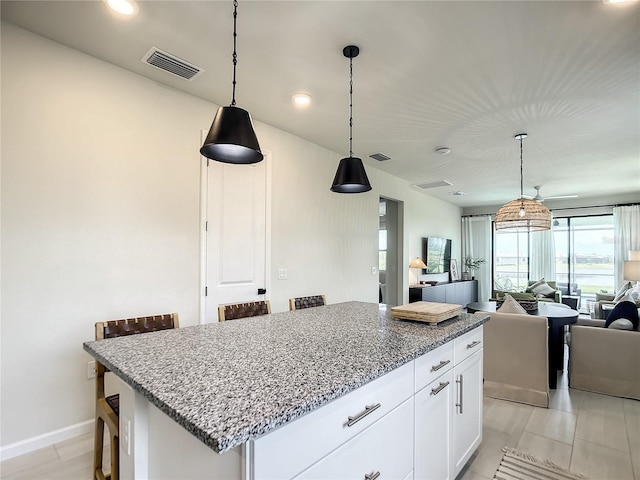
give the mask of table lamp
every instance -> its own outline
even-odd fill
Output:
[[[410,270],[411,268],[422,269],[426,269],[427,267],[423,261],[423,260],[418,257],[416,257],[416,258],[409,266]],[[416,274],[416,280],[414,284],[414,285],[418,285],[418,279],[419,274]],[[410,273],[409,285],[411,286],[411,275]]]
[[[629,254],[630,260],[624,261],[623,272],[623,279],[629,281],[635,281],[637,282],[635,286],[637,289],[640,285],[640,251],[630,251]]]

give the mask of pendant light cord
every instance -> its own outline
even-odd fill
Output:
[[[349,123],[349,145],[350,157],[353,157],[353,151],[352,146],[353,136],[352,131],[353,133],[353,74],[352,59],[351,55],[349,59],[350,63],[350,105],[349,116],[350,114]]]
[[[521,198],[523,198],[523,137],[521,137],[520,140],[520,174]]]
[[[237,35],[236,31],[237,15],[237,11],[238,1],[234,0],[233,4],[234,6],[233,19],[234,17],[233,30],[233,52],[232,56],[233,64],[233,71],[232,92],[232,96],[231,107],[236,105],[235,95],[236,85],[236,72],[237,58],[236,45]]]

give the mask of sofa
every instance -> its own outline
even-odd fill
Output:
[[[571,388],[615,396],[640,400],[640,332],[582,325],[571,325],[569,364],[569,384]]]
[[[556,282],[550,281],[546,283],[556,291],[548,296],[541,296],[534,293],[530,288],[536,281],[529,281],[527,289],[523,292],[504,291],[495,289],[492,292],[492,296],[491,301],[495,301],[504,297],[507,293],[517,300],[535,300],[549,302],[554,302],[560,304],[562,303],[562,292],[556,287]]]
[[[491,312],[489,321],[484,324],[484,396],[517,402],[542,407],[549,407],[548,332],[548,321],[546,317],[515,313]]]

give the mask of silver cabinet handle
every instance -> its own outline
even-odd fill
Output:
[[[473,348],[481,343],[481,341],[475,341],[467,345],[466,348],[469,349]]]
[[[377,409],[381,407],[381,403],[378,403],[374,405],[369,405],[365,406],[365,410],[353,417],[349,416],[347,421],[345,425],[349,428],[370,414]]]
[[[442,368],[446,365],[450,363],[450,360],[445,360],[447,361],[439,361],[441,362],[437,365],[431,367],[430,371],[433,372],[434,372]]]
[[[448,386],[450,382],[448,381],[446,382],[440,382],[438,387],[433,388],[430,395],[436,395],[441,391]]]
[[[456,403],[455,406],[460,408],[459,409],[459,413],[462,414],[463,412],[463,376],[461,373],[458,380],[455,382],[459,384],[459,403]]]
[[[367,480],[376,480],[381,475],[379,471],[377,471],[370,474],[365,474],[364,479]]]

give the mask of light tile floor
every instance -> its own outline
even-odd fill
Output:
[[[528,452],[542,459],[547,459],[563,467],[586,475],[593,480],[640,480],[640,402],[570,389],[567,385],[566,371],[559,375],[558,389],[551,393],[550,409],[546,409],[484,397],[483,442],[457,480],[483,480],[492,479],[502,456],[502,448],[506,446]],[[42,480],[46,479],[91,480],[93,435],[87,434],[82,436],[0,463],[0,479]]]
[[[574,472],[583,474],[594,480],[640,480],[640,401],[619,398],[571,389],[567,385],[567,371],[559,373],[557,390],[551,390],[550,409],[536,407],[484,397],[483,442],[457,480],[483,480],[492,479],[502,456],[502,448],[506,446],[528,452],[541,459],[547,459]]]

